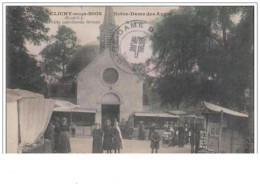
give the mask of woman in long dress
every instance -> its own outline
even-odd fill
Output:
[[[123,140],[122,135],[120,130],[119,125],[116,119],[115,122],[113,126],[112,127],[111,133],[112,137],[112,148],[116,154],[116,152],[120,153],[120,149],[124,148],[123,147],[122,142],[123,144]]]
[[[58,152],[61,153],[70,153],[71,151],[70,141],[69,134],[69,125],[67,123],[67,118],[63,117],[61,122],[62,122],[61,126],[60,127],[60,131],[58,143]]]
[[[102,126],[98,123],[96,123],[96,126],[92,133],[93,137],[92,149],[92,153],[103,153],[103,148],[102,141],[103,135],[103,131],[100,126]]]
[[[112,143],[111,128],[112,128],[111,125],[111,121],[108,119],[103,127],[104,136],[103,143],[103,150],[105,150],[108,152],[106,153],[111,153],[112,151],[111,152],[112,148]]]

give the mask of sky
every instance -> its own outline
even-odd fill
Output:
[[[103,23],[105,8],[104,6],[94,6],[90,7],[82,6],[72,6],[62,7],[55,6],[51,7],[45,7],[50,10],[50,17],[52,21],[45,26],[50,28],[48,35],[55,35],[58,29],[58,26],[62,24],[73,29],[76,33],[77,38],[80,45],[85,45],[89,43],[95,42],[100,33],[99,26]],[[118,7],[113,7],[115,23],[119,26],[127,21],[134,20],[143,20],[149,22],[157,18],[162,17],[168,12],[173,9],[179,8],[175,6],[162,7],[164,6],[149,6],[151,7],[144,6],[140,6],[136,7],[132,6],[116,6]],[[26,45],[29,53],[35,55],[36,59],[41,60],[40,52],[47,44],[46,42],[42,42],[38,47],[34,45],[29,43]]]

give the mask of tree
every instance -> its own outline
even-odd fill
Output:
[[[37,61],[33,56],[29,54],[25,46],[26,42],[31,42],[35,44],[38,44],[48,38],[47,36],[48,28],[43,24],[49,21],[49,14],[48,10],[41,7],[12,6],[8,6],[6,9],[6,32],[7,36],[6,41],[6,56],[7,78],[7,88],[19,88],[28,90],[36,92],[41,92],[44,84],[44,80],[41,76],[41,69],[37,65]]]
[[[78,46],[77,44],[77,40],[76,33],[71,29],[63,25],[59,27],[59,28],[56,35],[52,36],[51,43],[44,48],[40,53],[43,58],[43,62],[46,67],[45,73],[49,75],[52,75],[57,77],[64,76],[66,69],[67,66]]]
[[[203,55],[206,51],[207,47],[207,37],[208,35],[206,26],[196,21],[195,12],[193,8],[184,8],[177,11],[173,12],[155,25],[155,31],[152,37],[154,54],[158,57],[156,64],[160,71],[160,76],[157,80],[155,85],[162,99],[162,104],[166,105],[170,104],[179,108],[180,103],[184,101],[188,103],[192,103],[194,98],[192,96],[196,89],[197,80],[196,79],[197,72],[196,67],[199,56]]]
[[[181,8],[177,11],[173,11],[167,16],[155,24],[155,31],[152,37],[154,54],[158,57],[155,62],[160,72],[160,75],[155,84],[164,105],[170,104],[178,107],[180,103],[184,102],[189,105],[193,105],[202,100],[206,100],[210,102],[216,103],[230,108],[244,110],[244,89],[254,81],[250,75],[253,75],[253,26],[252,7],[186,7]],[[242,13],[241,20],[237,25],[233,23],[231,17],[238,13]]]
[[[85,68],[88,64],[92,62],[94,58],[98,55],[99,51],[99,46],[97,45],[87,45],[80,47],[73,55],[68,65],[67,66],[66,70],[66,74],[72,75],[76,75],[77,74]]]

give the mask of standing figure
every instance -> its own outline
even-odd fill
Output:
[[[169,146],[174,146],[175,140],[174,142],[175,132],[173,126],[174,125],[170,125],[169,129],[170,133],[171,133],[170,138]]]
[[[188,132],[188,127],[186,123],[184,126],[184,138],[185,136],[184,140],[185,138],[184,144],[188,144],[189,140],[188,139],[188,134],[189,130]]]
[[[126,127],[125,129],[126,125],[126,122],[124,118],[123,117],[120,123],[120,128],[122,135],[123,138],[126,138],[125,134],[126,135],[125,131]]]
[[[192,134],[190,129],[188,132],[188,144],[192,143],[191,142],[191,136]]]
[[[104,126],[103,127],[104,136],[103,143],[103,150],[105,150],[108,152],[106,153],[111,153],[112,147],[112,141],[111,130],[112,126],[111,128],[111,123],[110,119],[107,119],[107,120]]]
[[[51,142],[52,148],[52,152],[54,152],[55,146],[55,125],[53,121],[51,121],[48,126],[44,134],[44,138],[49,140]]]
[[[55,127],[54,128],[54,134],[55,132],[54,141],[54,152],[58,152],[59,141],[60,129],[61,125],[60,122],[60,118],[56,116],[54,116],[54,121],[53,119]]]
[[[124,148],[123,147],[122,145],[123,141],[122,135],[118,124],[117,120],[116,119],[114,125],[113,125],[111,130],[112,142],[112,148],[115,152],[116,154],[116,152],[120,153],[120,149]]]
[[[133,139],[134,133],[134,126],[130,121],[129,124],[129,135],[128,139]]]
[[[184,146],[185,142],[185,134],[183,126],[182,125],[179,129],[179,142],[178,143],[179,147],[183,148],[182,147]]]
[[[76,124],[74,122],[71,126],[71,129],[72,137],[75,137],[76,133]]]
[[[151,150],[151,154],[152,152],[153,154],[155,149],[155,153],[158,153],[159,145],[161,137],[160,136],[157,130],[158,129],[154,129],[154,131],[152,133],[150,139],[151,137],[151,142],[150,146]]]
[[[148,139],[151,140],[151,135],[156,127],[156,124],[154,123],[152,123],[149,128],[149,134]]]
[[[174,138],[175,142],[174,140],[175,144],[175,145],[179,145],[179,131],[177,127],[176,129]]]
[[[145,134],[144,123],[145,122],[141,121],[140,120],[139,124],[138,128],[139,126],[138,133],[138,139],[141,140],[145,140]]]
[[[93,137],[92,149],[92,153],[103,153],[103,147],[102,143],[103,135],[103,130],[101,129],[101,125],[98,123],[96,123],[95,127],[92,133]]]
[[[63,117],[61,121],[60,132],[58,144],[58,152],[61,153],[67,153],[71,152],[70,140],[69,135],[69,126],[67,122],[67,118],[65,117]]]

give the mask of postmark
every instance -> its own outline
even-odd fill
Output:
[[[151,72],[155,69],[155,65],[152,61],[153,57],[151,37],[154,31],[153,26],[149,22],[141,20],[132,20],[126,22],[118,27],[116,29],[111,37],[110,44],[111,42],[110,49],[110,54],[114,62],[118,68],[125,72],[129,74],[146,74]]]

